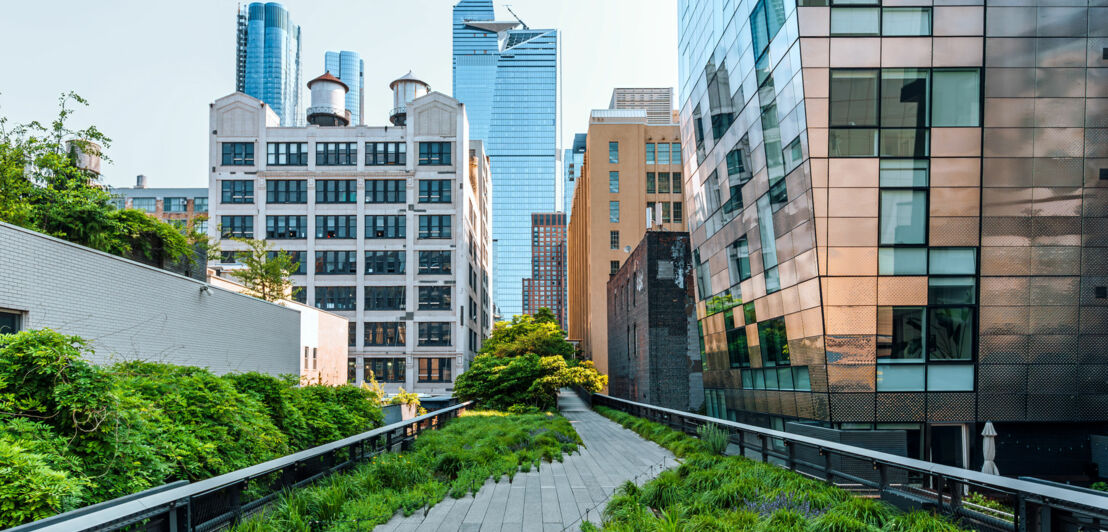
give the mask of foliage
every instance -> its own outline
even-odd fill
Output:
[[[85,360],[91,352],[82,339],[45,329],[0,336],[0,528],[158,486],[172,480],[200,480],[380,426],[383,418],[371,394],[357,387],[295,386],[295,381],[254,373],[218,377],[205,369],[135,361],[107,368],[91,365]]]
[[[494,325],[491,336],[483,342],[480,354],[488,354],[503,358],[515,357],[533,353],[543,356],[561,356],[567,359],[573,358],[575,351],[572,345],[566,341],[566,333],[560,328],[550,309],[541,308],[535,315],[515,315],[510,322],[499,322]]]
[[[1013,508],[1001,502],[976,492],[971,492],[964,498],[964,502],[980,506],[992,511],[993,512],[986,512],[997,517],[1008,520],[1012,520],[1012,515],[1015,513]]]
[[[458,498],[477,492],[489,477],[498,482],[506,475],[511,480],[519,469],[526,471],[546,461],[561,460],[564,453],[573,452],[581,441],[567,419],[551,414],[508,415],[498,412],[472,412],[450,421],[440,430],[422,433],[409,453],[386,453],[345,473],[332,476],[316,485],[291,492],[263,513],[250,518],[233,529],[238,532],[341,530],[368,530],[389,520],[398,510],[407,515],[440,502],[447,495]]]
[[[540,356],[534,352],[519,356],[501,357],[490,354],[477,355],[468,370],[460,375],[455,382],[455,395],[462,400],[474,400],[485,407],[494,409],[505,410],[517,405],[521,408],[533,407],[543,410],[554,408],[559,388],[577,385],[591,392],[597,392],[607,385],[607,376],[599,375],[590,362],[585,362],[571,368],[561,356]]]
[[[710,454],[723,454],[727,447],[730,436],[729,432],[715,424],[706,424],[697,428],[697,432],[700,439],[705,445]]]
[[[92,248],[159,266],[189,258],[193,252],[188,240],[177,228],[134,209],[119,209],[112,202],[111,193],[94,182],[96,178],[77,166],[76,154],[66,147],[67,141],[81,151],[94,151],[96,143],[106,149],[111,140],[94,127],[78,130],[71,129],[67,124],[73,113],[72,105],[88,105],[84,99],[72,92],[60,96],[58,117],[48,125],[35,122],[8,127],[6,118],[0,117],[0,220]]]
[[[294,261],[289,253],[283,250],[274,252],[271,258],[271,245],[268,241],[262,240],[240,239],[235,240],[246,245],[250,250],[236,252],[237,260],[244,265],[245,269],[230,271],[231,275],[253,292],[255,296],[268,301],[274,301],[287,297],[293,287],[289,276],[298,269],[298,263]]]
[[[663,473],[640,488],[632,485],[621,487],[605,508],[603,530],[713,530],[856,532],[904,531],[909,532],[956,532],[962,529],[942,517],[924,512],[901,514],[881,501],[854,497],[840,489],[767,463],[753,461],[741,456],[722,456],[715,451],[718,446],[673,430],[665,426],[618,411],[598,406],[596,411],[644,437],[669,449],[684,460],[678,468]]]
[[[1108,492],[1108,482],[1099,481],[1091,484],[1090,488],[1095,490]]]
[[[400,387],[398,393],[390,400],[390,404],[396,404],[420,406],[420,402],[418,394],[406,391],[403,387]]]

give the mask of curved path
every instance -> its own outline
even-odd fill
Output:
[[[374,529],[378,532],[420,531],[434,532],[511,531],[577,531],[585,518],[599,525],[600,514],[613,491],[627,479],[640,484],[657,475],[661,470],[676,465],[672,453],[594,412],[574,392],[563,390],[559,398],[560,411],[572,424],[585,443],[578,453],[564,457],[564,462],[543,463],[539,471],[519,472],[511,483],[505,478],[496,483],[488,480],[476,496],[454,499],[448,496],[426,513],[418,512],[407,518],[399,514],[387,523]]]

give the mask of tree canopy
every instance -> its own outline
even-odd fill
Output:
[[[238,260],[243,263],[246,269],[233,271],[229,273],[248,288],[255,292],[255,296],[268,301],[274,301],[284,298],[292,287],[290,276],[299,266],[286,251],[273,251],[268,241],[260,240],[236,239],[249,247],[249,251],[237,252]]]
[[[510,322],[499,322],[495,324],[491,335],[483,344],[479,354],[488,354],[499,357],[512,357],[534,352],[543,356],[561,356],[567,359],[574,359],[575,349],[566,339],[566,332],[559,327],[556,319],[550,309],[542,308],[533,315],[515,315]]]

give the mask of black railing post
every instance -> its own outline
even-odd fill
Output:
[[[745,432],[740,430],[737,434],[738,434],[738,444],[740,452],[739,455],[745,458],[746,449],[745,438]]]
[[[796,459],[795,452],[796,454],[795,446],[791,441],[786,440],[783,442],[786,447],[787,455],[787,469],[795,471],[796,469]]]
[[[1040,532],[1050,532],[1054,530],[1053,523],[1054,512],[1052,510],[1051,506],[1045,504],[1040,506],[1040,526],[1039,528]]]
[[[241,495],[246,482],[236,484],[230,487],[230,491],[231,499],[230,503],[232,507],[232,514],[231,524],[237,524],[240,520],[242,512],[242,499]]]
[[[1022,493],[1016,493],[1016,507],[1014,513],[1016,532],[1028,532],[1027,524],[1028,522],[1028,509],[1026,500]]]
[[[819,448],[819,453],[824,459],[824,465],[825,481],[829,484],[833,484],[833,465],[831,453],[825,449]]]
[[[944,492],[946,484],[946,480],[944,476],[938,475],[937,477],[936,486],[937,508],[939,512],[943,512],[944,510],[943,492]]]
[[[768,456],[767,439],[764,434],[758,434],[760,445],[760,455],[762,463],[768,462]]]

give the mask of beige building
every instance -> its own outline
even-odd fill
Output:
[[[583,353],[594,361],[599,371],[607,374],[607,310],[606,287],[610,275],[616,272],[648,230],[685,231],[679,128],[676,124],[650,125],[645,109],[608,109],[592,111],[589,125],[582,173],[575,191],[568,233],[568,304],[569,338],[578,342]]]

